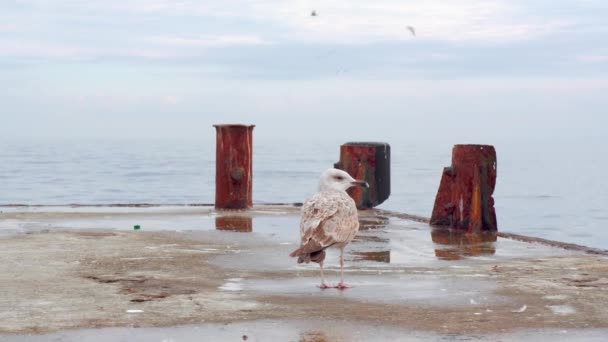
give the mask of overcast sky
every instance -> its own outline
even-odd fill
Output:
[[[306,138],[321,135],[343,140],[364,139],[383,140],[403,136],[479,140],[526,137],[601,136],[608,132],[608,1],[604,0],[259,0],[176,1],[162,0],[0,0],[0,137],[17,138],[60,137],[157,138],[194,138],[214,136],[212,123],[237,122],[256,124],[256,137]],[[417,29],[414,37],[406,27],[411,25]]]

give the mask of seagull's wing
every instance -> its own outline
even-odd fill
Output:
[[[344,215],[336,215],[326,223],[325,229],[328,234],[332,236],[333,241],[340,243],[349,243],[354,237],[359,228],[359,222],[355,204],[352,199],[348,198],[348,200],[352,202],[352,205],[349,205],[351,213],[346,213],[350,210],[344,206]]]
[[[301,229],[301,247],[289,255],[294,256],[303,256],[320,252],[333,245],[339,243],[347,243],[353,238],[357,231],[359,226],[358,218],[355,204],[353,200],[345,194],[342,196],[339,194],[330,194],[316,195],[304,204],[302,212]]]
[[[407,28],[412,34],[413,35],[415,36],[416,35],[415,28],[412,26],[407,26]]]
[[[302,215],[300,224],[301,238],[303,243],[309,239],[317,228],[322,227],[324,223],[335,215],[339,208],[339,203],[334,196],[330,196],[319,194],[317,194],[305,202],[302,209]]]
[[[336,243],[335,226],[332,219],[338,211],[340,203],[336,200],[334,196],[324,196],[321,194],[317,194],[304,203],[302,210],[302,216],[300,224],[301,234],[301,247],[290,254],[290,256],[301,256],[321,251],[335,243]]]

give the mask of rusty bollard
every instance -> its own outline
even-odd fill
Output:
[[[494,207],[494,200],[492,196],[495,188],[497,172],[496,155],[494,147],[489,145],[454,145],[452,153],[452,165],[444,169],[434,206],[430,223],[432,225],[448,227],[469,232],[490,231],[497,231],[496,213]]]
[[[230,124],[228,125],[213,125],[216,129],[216,186],[215,209],[247,209],[252,207],[252,132],[255,125],[242,125]]]
[[[335,168],[343,170],[350,174],[353,178],[367,181],[369,188],[355,187],[348,190],[349,195],[354,199],[358,209],[365,209],[372,208],[384,202],[390,196],[390,147],[388,143],[368,142],[349,142],[340,146],[340,161],[334,164]]]

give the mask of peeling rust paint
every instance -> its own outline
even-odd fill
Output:
[[[252,207],[252,133],[254,125],[232,125],[213,125],[216,129],[216,186],[215,207],[218,209],[248,209]]]
[[[496,153],[493,146],[485,145],[455,145],[452,154],[452,166],[444,168],[431,219],[431,225],[443,226],[466,231],[470,233],[481,231],[497,231],[497,225],[493,195],[496,181]]]
[[[349,195],[354,199],[358,209],[367,209],[372,208],[384,202],[390,196],[390,145],[386,143],[370,142],[350,142],[340,146],[340,158],[339,162],[335,163],[333,167],[346,171],[354,178],[358,180],[364,180],[369,184],[369,188],[354,187],[348,190]]]

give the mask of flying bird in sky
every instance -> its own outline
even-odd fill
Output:
[[[410,31],[413,36],[416,36],[415,28],[412,26],[407,26],[406,28]]]
[[[312,261],[320,264],[321,282],[319,287],[323,289],[333,287],[342,289],[351,287],[344,283],[343,272],[344,259],[343,257],[344,247],[353,239],[359,228],[358,213],[354,200],[346,193],[347,189],[353,186],[369,187],[367,182],[353,179],[348,173],[337,169],[328,169],[321,176],[319,186],[319,192],[303,203],[300,226],[301,238],[301,246],[290,254],[291,257],[298,257],[298,263],[308,263]],[[340,248],[340,283],[336,285],[328,285],[325,281],[323,270],[323,262],[326,256],[325,251],[329,247]]]

